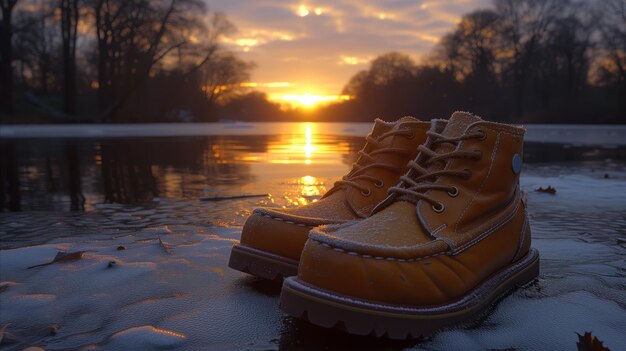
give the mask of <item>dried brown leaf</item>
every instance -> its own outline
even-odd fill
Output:
[[[75,252],[58,252],[57,254],[52,261],[48,262],[49,263],[40,264],[28,267],[28,269],[44,266],[50,265],[55,263],[64,262],[74,261],[79,260],[82,258],[85,251],[77,251]]]
[[[172,254],[172,251],[169,245],[162,241],[162,240],[160,237],[158,238],[159,244],[167,254]]]
[[[540,187],[534,191],[545,193],[552,194],[556,194],[556,189],[551,186],[547,186],[546,188]]]
[[[598,339],[594,336],[593,336],[591,332],[585,332],[583,336],[577,333],[579,340],[577,344],[578,351],[611,351],[607,347],[603,346],[603,342]]]

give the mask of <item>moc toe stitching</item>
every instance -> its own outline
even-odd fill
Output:
[[[258,208],[253,211],[253,214],[257,214],[270,219],[282,222],[284,223],[301,227],[306,227],[313,228],[322,225],[337,223],[337,221],[333,221],[326,219],[314,217],[307,218],[294,215],[287,213],[277,211],[267,208]]]
[[[415,262],[443,255],[453,255],[448,251],[443,251],[429,255],[411,258],[392,257],[380,256],[374,256],[353,251],[349,251],[345,249],[339,247],[333,246],[325,242],[310,238],[309,240],[313,243],[318,244],[334,251],[354,256],[359,256],[363,258],[370,259],[382,260],[404,262]]]
[[[264,217],[279,221],[282,221],[287,224],[295,225],[301,227],[308,227],[313,228],[314,226],[296,222],[288,220],[284,220],[283,218],[278,217],[274,217],[266,214],[262,214]]]

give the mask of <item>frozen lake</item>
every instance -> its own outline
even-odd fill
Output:
[[[542,272],[537,282],[506,297],[483,319],[440,332],[428,341],[397,342],[349,336],[308,325],[285,316],[277,309],[279,287],[226,268],[231,245],[238,240],[245,217],[257,206],[299,206],[318,199],[350,166],[370,125],[356,124],[231,124],[193,125],[104,126],[0,127],[0,181],[2,208],[0,215],[0,331],[5,326],[1,349],[20,350],[32,344],[46,349],[109,350],[169,349],[190,350],[357,348],[451,350],[514,349],[549,350],[574,350],[578,333],[591,332],[613,351],[626,349],[626,187],[626,129],[622,126],[529,126],[521,187],[528,193],[534,244],[541,253]],[[30,269],[26,267],[50,261],[58,251],[85,251],[81,260]],[[214,202],[200,201],[202,197],[267,194],[261,197]],[[537,187],[550,185],[558,189],[555,195],[534,192]]]
[[[37,138],[103,138],[209,136],[281,135],[292,133],[303,128],[314,128],[325,135],[342,136],[365,136],[371,128],[371,123],[259,123],[231,122],[233,123],[216,123],[118,124],[36,125],[8,125],[0,126],[0,139]],[[526,137],[527,142],[571,143],[577,145],[626,145],[626,125],[559,125],[531,124],[526,126],[528,130]]]

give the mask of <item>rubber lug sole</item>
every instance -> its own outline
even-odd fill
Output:
[[[399,340],[429,337],[439,329],[480,317],[503,296],[516,287],[523,287],[539,275],[539,255],[537,250],[531,249],[527,256],[495,274],[460,299],[451,303],[439,306],[419,307],[384,304],[343,296],[308,284],[295,277],[285,279],[280,298],[280,308],[293,317],[307,320],[313,324],[324,327],[341,329],[351,334],[364,336],[369,335]]]
[[[270,280],[282,280],[287,277],[297,275],[298,267],[298,261],[274,254],[264,251],[242,244],[235,244],[232,248],[228,266],[233,269],[259,277]]]

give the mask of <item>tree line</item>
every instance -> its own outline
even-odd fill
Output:
[[[2,19],[0,26],[0,105],[4,118],[18,122],[23,119],[37,121],[38,116],[65,121],[130,122],[184,120],[197,116],[201,119],[212,120],[215,103],[228,94],[236,93],[237,88],[223,91],[217,87],[247,81],[253,65],[224,50],[220,44],[224,36],[232,33],[236,28],[221,12],[211,13],[203,0],[0,0]]]
[[[0,0],[2,19],[0,26],[0,114],[18,122],[43,116],[61,121],[108,121],[112,122],[246,120],[275,120],[370,121],[375,117],[392,119],[406,114],[424,118],[448,116],[454,110],[469,110],[493,119],[505,121],[566,123],[626,123],[626,0],[583,1],[579,0],[494,0],[491,7],[469,13],[418,63],[404,53],[392,52],[381,55],[372,61],[369,68],[354,75],[341,92],[352,97],[349,101],[323,106],[312,111],[300,109],[286,110],[257,91],[248,91],[239,84],[248,81],[254,65],[225,50],[221,44],[223,37],[234,32],[234,26],[222,13],[211,13],[202,0]]]
[[[432,52],[418,64],[410,56],[396,52],[387,53],[375,58],[367,69],[355,74],[345,86],[342,93],[353,97],[351,101],[327,106],[313,113],[302,111],[280,111],[278,107],[267,102],[257,93],[238,98],[227,115],[251,115],[254,111],[271,119],[283,113],[283,118],[321,120],[350,120],[369,121],[376,117],[392,119],[405,115],[413,115],[424,119],[449,116],[454,110],[468,110],[495,120],[521,122],[577,123],[626,123],[626,0],[579,1],[569,0],[495,0],[491,8],[478,10],[464,16],[452,31],[443,37]]]

